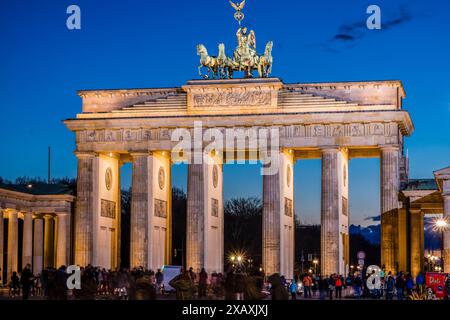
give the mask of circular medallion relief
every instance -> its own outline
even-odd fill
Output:
[[[291,167],[292,166],[288,165],[287,164],[286,175],[287,186],[290,187],[291,181],[291,175],[292,175],[291,171]]]
[[[105,175],[105,181],[106,189],[109,190],[111,189],[112,185],[112,171],[110,167],[109,166],[106,170]]]
[[[217,188],[218,182],[218,170],[217,165],[214,165],[213,168],[212,176],[213,180],[213,184],[214,188]]]
[[[160,167],[158,173],[158,183],[161,190],[164,188],[165,182],[165,172],[163,167]]]

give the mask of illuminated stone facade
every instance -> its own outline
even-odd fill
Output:
[[[71,264],[71,240],[72,208],[75,197],[71,195],[68,189],[63,186],[53,185],[49,187],[36,185],[21,186],[15,185],[0,185],[0,268],[2,272],[2,279],[4,283],[10,280],[12,273],[20,271],[29,263],[34,274],[39,274],[44,268]],[[20,248],[23,254],[19,257]],[[23,235],[20,242],[19,234]],[[21,242],[23,247],[18,248]]]
[[[79,159],[78,186],[80,194],[75,215],[75,262],[81,264],[106,262],[111,266],[117,265],[118,240],[111,239],[119,235],[117,220],[109,220],[106,226],[99,212],[101,198],[107,196],[109,201],[116,199],[120,188],[113,183],[118,180],[120,165],[125,162],[133,162],[133,183],[131,229],[131,267],[142,265],[154,269],[170,262],[170,233],[171,228],[169,182],[165,184],[166,192],[161,191],[158,185],[160,166],[164,169],[166,179],[170,178],[171,151],[176,143],[170,139],[175,129],[184,128],[193,133],[194,121],[201,121],[204,129],[215,128],[225,133],[226,129],[248,131],[253,128],[276,128],[280,135],[279,151],[282,165],[278,174],[262,177],[264,194],[263,229],[263,267],[269,273],[280,272],[288,277],[292,276],[294,265],[294,216],[286,215],[286,210],[295,212],[294,193],[292,181],[288,187],[287,172],[292,176],[295,160],[309,158],[323,158],[321,260],[322,274],[345,273],[349,268],[348,221],[351,214],[348,210],[348,162],[355,157],[381,157],[382,261],[388,269],[395,269],[396,226],[392,218],[399,209],[398,193],[400,189],[399,165],[403,157],[403,138],[411,134],[414,129],[408,112],[402,109],[402,99],[406,96],[400,81],[352,82],[285,84],[277,78],[263,79],[221,80],[194,80],[179,88],[79,91],[83,103],[82,112],[75,118],[64,121],[68,128],[76,134],[77,154]],[[190,164],[188,173],[187,267],[199,268],[204,267],[209,271],[223,271],[223,224],[222,163],[216,160],[216,164]],[[111,191],[105,195],[103,182],[106,166],[103,161],[112,167],[113,185]],[[163,220],[155,215],[155,210],[161,211],[161,200],[166,202],[167,217]],[[107,235],[106,242],[99,235],[103,227],[116,232]],[[212,181],[214,165],[219,167],[216,186]],[[106,257],[101,256],[104,250],[117,253]]]

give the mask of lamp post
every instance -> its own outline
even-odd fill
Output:
[[[314,268],[314,272],[317,276],[317,266],[319,261],[316,259],[313,260]]]

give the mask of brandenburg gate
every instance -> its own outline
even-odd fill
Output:
[[[277,170],[263,175],[263,268],[266,274],[279,273],[291,278],[294,270],[294,231],[295,207],[293,186],[294,162],[300,159],[322,158],[321,255],[321,274],[347,273],[349,265],[349,161],[353,158],[380,157],[381,164],[382,265],[394,272],[396,268],[398,236],[395,226],[398,215],[401,167],[404,140],[414,129],[409,113],[401,107],[405,92],[401,81],[384,81],[287,84],[277,78],[269,77],[272,67],[272,41],[266,44],[264,54],[257,55],[255,32],[242,26],[244,2],[233,5],[239,26],[236,36],[238,44],[232,56],[226,56],[224,44],[219,44],[218,56],[210,56],[205,46],[199,44],[196,49],[200,59],[199,73],[205,67],[208,71],[203,80],[193,80],[178,88],[164,88],[79,91],[82,101],[82,113],[63,122],[76,134],[76,155],[78,159],[78,177],[74,239],[74,263],[81,265],[93,264],[109,268],[119,266],[120,236],[120,168],[124,162],[132,162],[131,238],[131,267],[160,268],[171,261],[171,165],[182,160],[188,163],[186,266],[197,270],[203,267],[209,272],[222,271],[224,266],[223,237],[224,228],[223,201],[223,165],[231,160],[229,154],[241,154],[241,160],[262,160],[262,149],[249,142],[256,132],[266,129],[271,158],[276,159]],[[203,162],[192,161],[192,149],[178,151],[180,132],[200,140],[193,151],[202,154]],[[201,140],[213,128],[216,135],[228,138],[225,147],[209,149]],[[233,73],[242,71],[245,79],[233,79]]]
[[[76,134],[76,154],[78,158],[78,180],[74,240],[76,264],[85,265],[90,264],[111,267],[118,267],[120,240],[120,167],[125,162],[132,162],[131,247],[131,267],[142,266],[155,269],[169,263],[171,248],[171,180],[172,150],[178,142],[171,139],[174,129],[183,128],[193,133],[194,122],[201,122],[204,130],[215,128],[222,132],[228,129],[246,132],[253,128],[271,128],[279,131],[279,170],[275,174],[262,176],[263,186],[263,267],[266,273],[278,272],[291,276],[294,268],[294,204],[294,200],[293,178],[295,161],[301,159],[322,158],[321,261],[322,274],[348,271],[349,257],[349,192],[348,163],[353,158],[381,157],[382,264],[389,270],[395,270],[395,233],[392,225],[399,208],[400,169],[404,137],[409,136],[414,130],[409,113],[401,108],[405,93],[400,81],[349,82],[286,84],[276,78],[256,78],[250,79],[196,80],[188,81],[182,88],[169,88],[79,91],[83,104],[83,111],[75,118],[64,121],[68,128]],[[209,153],[210,163],[188,164],[187,266],[196,269],[204,267],[209,271],[221,271],[223,267],[223,191],[222,158],[216,153]]]

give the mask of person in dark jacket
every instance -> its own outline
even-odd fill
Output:
[[[144,274],[136,279],[135,299],[138,300],[156,300],[156,289],[152,281],[151,276],[149,273],[144,273]]]
[[[22,286],[22,299],[24,300],[28,300],[30,294],[30,290],[33,282],[33,275],[31,271],[31,265],[27,264],[23,270],[21,275],[20,282]]]
[[[199,273],[198,292],[198,297],[200,298],[207,297],[207,287],[208,275],[204,268],[202,268],[200,273]]]
[[[395,285],[395,280],[392,275],[391,271],[389,271],[388,275],[385,282],[386,296],[386,300],[392,300],[393,298],[394,291]]]
[[[282,284],[281,278],[279,274],[275,273],[268,277],[270,278],[268,279],[271,284],[271,289],[272,300],[287,300],[289,299],[289,295],[287,290],[286,289]]]
[[[17,274],[18,273],[14,271],[11,276],[9,287],[9,295],[11,298],[15,298],[15,296],[20,294],[20,279]]]
[[[227,274],[225,280],[224,284],[225,292],[225,300],[235,300],[236,297],[235,292],[235,276],[234,272],[230,270]]]
[[[363,282],[362,284],[362,279],[360,274],[356,274],[353,279],[353,284],[352,282],[354,292],[354,296],[358,299],[362,298],[361,297]]]
[[[97,284],[92,270],[90,266],[89,266],[82,270],[81,281],[81,289],[76,289],[73,291],[75,296],[77,299],[88,300],[94,300],[97,290]]]
[[[244,275],[240,272],[239,272],[235,274],[235,282],[234,291],[236,299],[237,300],[244,300],[245,281]]]
[[[328,279],[328,285],[329,299],[332,300],[333,298],[333,293],[335,289],[335,278],[334,273],[332,276],[331,274],[329,278]]]
[[[319,294],[319,298],[320,300],[324,300],[326,296],[328,289],[328,281],[327,277],[323,278],[320,274],[319,276],[318,285]]]
[[[262,291],[264,282],[264,279],[257,273],[253,273],[251,274],[246,276],[245,279],[245,284],[244,299],[247,300],[261,300],[263,297]]]
[[[404,277],[402,272],[399,272],[396,278],[396,282],[395,285],[397,292],[397,299],[399,300],[403,300],[403,295],[405,284],[405,282]]]
[[[177,300],[191,300],[195,291],[195,286],[189,274],[189,272],[184,272],[183,274],[179,275],[170,281],[169,284],[171,286],[176,290],[176,296]]]
[[[158,269],[155,275],[157,285],[157,289],[159,293],[162,290],[162,286],[164,278],[164,274],[162,273],[161,269]]]
[[[59,300],[67,300],[67,279],[66,266],[62,265],[58,270],[55,275],[55,282],[56,299]]]

